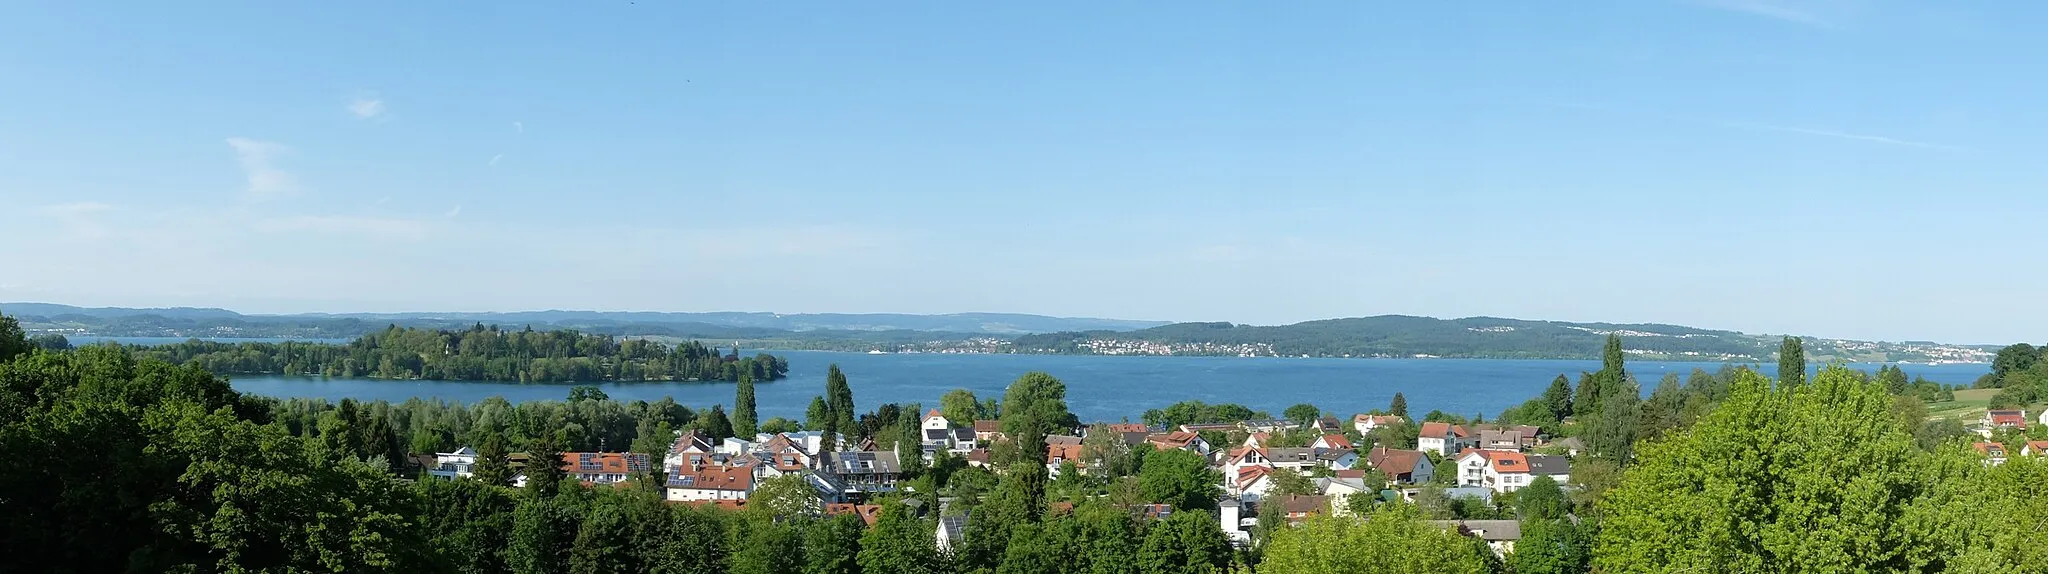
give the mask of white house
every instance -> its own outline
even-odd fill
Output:
[[[1362,435],[1368,435],[1374,430],[1382,427],[1398,425],[1406,422],[1404,417],[1390,415],[1377,415],[1359,414],[1354,416],[1353,427]]]
[[[1561,457],[1538,455],[1525,455],[1521,453],[1475,449],[1467,451],[1455,459],[1457,484],[1461,486],[1484,487],[1498,493],[1512,492],[1526,486],[1538,476],[1550,476],[1553,480],[1561,483],[1569,480],[1568,460]]]
[[[611,484],[624,481],[633,473],[651,471],[649,455],[642,453],[591,452],[569,452],[562,455],[562,470],[569,478],[585,483],[597,485]]]
[[[1371,450],[1366,458],[1366,463],[1373,468],[1380,470],[1389,481],[1397,483],[1426,483],[1432,481],[1434,474],[1434,465],[1424,453],[1418,450],[1389,449],[1382,446]]]
[[[1155,433],[1147,436],[1145,440],[1159,450],[1186,450],[1207,456],[1212,451],[1212,446],[1197,433],[1189,431],[1175,431],[1173,432]]]
[[[1473,435],[1463,426],[1440,422],[1424,422],[1418,435],[1418,450],[1434,452],[1442,456],[1451,456],[1461,451],[1473,441]]]
[[[1324,477],[1315,479],[1315,483],[1321,495],[1329,497],[1333,513],[1338,516],[1345,516],[1350,514],[1347,504],[1350,497],[1358,495],[1373,496],[1377,494],[1368,490],[1363,479],[1353,478]]]
[[[473,475],[473,468],[477,462],[477,454],[471,447],[464,446],[451,453],[435,453],[436,466],[428,470],[429,475],[438,478],[449,480],[457,478],[466,478]]]
[[[745,500],[753,489],[755,470],[749,466],[707,466],[700,468],[678,467],[669,469],[666,487],[666,500],[682,502],[691,501]]]
[[[1273,489],[1272,472],[1270,468],[1262,466],[1247,466],[1230,477],[1230,492],[1243,502],[1257,502]]]
[[[978,436],[972,428],[956,427],[937,410],[933,409],[926,414],[921,423],[921,441],[924,452],[930,454],[943,450],[959,454],[963,454],[976,448]]]
[[[1320,436],[1308,446],[1311,448],[1321,450],[1325,449],[1338,450],[1355,450],[1355,447],[1348,438],[1341,434],[1335,434],[1333,433]]]
[[[1521,538],[1521,524],[1515,520],[1442,520],[1430,522],[1459,534],[1473,537],[1483,540],[1498,558],[1504,558],[1513,552],[1515,543]]]

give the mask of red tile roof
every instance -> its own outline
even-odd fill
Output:
[[[707,466],[700,469],[679,468],[669,477],[668,486],[678,488],[688,488],[712,490],[751,491],[753,484],[753,468],[746,466]]]
[[[1270,472],[1269,468],[1262,466],[1248,466],[1240,469],[1238,476],[1236,478],[1238,489],[1241,491],[1255,483],[1258,479],[1264,477]]]
[[[1083,450],[1082,445],[1076,444],[1069,445],[1062,444],[1058,445],[1049,445],[1046,460],[1047,464],[1056,464],[1062,461],[1072,461],[1078,466],[1082,465],[1081,459]]]
[[[1146,425],[1139,423],[1114,423],[1107,425],[1108,432],[1122,433],[1141,432],[1149,432],[1149,429]]]
[[[1164,433],[1157,433],[1147,436],[1147,441],[1162,449],[1176,449],[1187,448],[1191,443],[1199,438],[1198,433],[1183,431],[1175,431]]]
[[[1367,457],[1367,464],[1391,477],[1413,473],[1420,462],[1425,459],[1424,453],[1412,450],[1390,449],[1383,446],[1372,448]]]
[[[1342,450],[1349,450],[1354,448],[1352,444],[1347,437],[1341,434],[1328,434],[1323,436],[1321,440],[1326,443],[1329,447]]]
[[[1001,432],[1001,424],[999,420],[977,420],[973,422],[975,433],[996,433]]]
[[[637,471],[646,471],[651,469],[648,456],[642,453],[604,453],[564,452],[562,456],[563,463],[561,468],[566,474],[575,475],[610,474],[627,474]]]
[[[2014,410],[1995,410],[1987,412],[1993,426],[2009,426],[2024,427],[2026,423],[2026,419],[2024,415],[2024,411]]]
[[[827,516],[852,513],[859,517],[867,526],[871,527],[875,525],[882,509],[882,505],[841,503],[830,503],[825,505],[824,511]]]
[[[1998,442],[1977,442],[1972,445],[1980,454],[1995,457],[2002,457],[2006,456],[2006,450],[2003,444]]]

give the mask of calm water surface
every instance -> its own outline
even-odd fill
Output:
[[[757,385],[757,404],[762,417],[801,418],[812,397],[822,394],[827,366],[836,362],[846,372],[858,407],[865,410],[882,403],[919,403],[935,408],[941,395],[954,388],[968,388],[982,398],[999,397],[1007,384],[1026,372],[1045,371],[1067,383],[1069,408],[1084,420],[1137,420],[1142,411],[1186,400],[1238,403],[1277,414],[1291,404],[1307,402],[1332,412],[1349,413],[1387,406],[1394,392],[1403,392],[1413,413],[1437,409],[1466,416],[1483,413],[1489,418],[1540,393],[1556,375],[1598,370],[1598,360],[1344,359],[1042,355],[863,354],[811,351],[770,351],[790,359],[790,378]],[[417,396],[469,403],[496,395],[514,401],[565,399],[568,385],[257,376],[232,377],[233,386],[240,391],[268,396],[401,401]],[[686,405],[731,404],[734,390],[732,383],[603,383],[599,385],[613,400],[656,400],[667,395]],[[1966,384],[1988,371],[1988,364],[1903,365],[1908,374],[1950,384]],[[1633,362],[1628,366],[1648,391],[1664,373],[1689,374],[1694,368],[1718,369],[1721,363]],[[1872,372],[1877,365],[1851,365]]]

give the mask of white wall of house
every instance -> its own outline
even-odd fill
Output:
[[[748,492],[743,490],[670,487],[666,489],[666,499],[672,501],[682,501],[743,500],[747,498]]]
[[[1418,450],[1428,452],[1434,452],[1442,456],[1446,455],[1447,442],[1445,439],[1433,437],[1420,437],[1418,440]]]

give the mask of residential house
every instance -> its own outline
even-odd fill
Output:
[[[1517,452],[1508,452],[1479,449],[1469,449],[1456,458],[1457,485],[1484,487],[1500,493],[1512,492],[1526,486],[1537,476],[1550,476],[1559,481],[1568,480],[1568,461],[1559,457],[1546,457],[1542,455],[1527,455]],[[1537,474],[1530,459],[1539,456],[1544,467],[1542,474]]]
[[[2048,456],[2048,441],[2033,441],[2029,440],[2023,446],[2021,452],[2021,456]]]
[[[1107,432],[1118,433],[1144,433],[1149,434],[1153,430],[1142,423],[1110,423],[1105,425],[1101,425]]]
[[[942,552],[950,552],[955,545],[963,541],[969,518],[963,514],[956,516],[948,516],[940,518],[935,534],[935,539],[938,550]]]
[[[1311,448],[1321,450],[1325,449],[1342,450],[1355,450],[1355,447],[1349,439],[1341,434],[1332,433],[1322,435],[1309,445]]]
[[[464,446],[451,453],[434,453],[434,465],[428,468],[427,474],[436,478],[448,480],[473,476],[473,468],[477,462],[477,454],[471,447]]]
[[[1353,427],[1362,435],[1369,435],[1372,431],[1382,427],[1393,426],[1405,423],[1406,418],[1392,415],[1377,415],[1359,414],[1354,416]]]
[[[1525,457],[1529,461],[1531,479],[1548,476],[1556,483],[1562,485],[1570,481],[1570,457],[1551,455],[1530,454]]]
[[[625,481],[634,472],[646,473],[652,469],[648,454],[637,453],[570,452],[562,455],[562,471],[570,478],[586,484],[606,485]]]
[[[943,450],[957,454],[963,454],[977,447],[978,435],[972,428],[955,427],[938,410],[934,409],[926,414],[921,424],[921,441],[924,453],[929,456]]]
[[[1457,425],[1441,422],[1425,422],[1421,426],[1418,436],[1418,450],[1435,452],[1441,456],[1448,456],[1466,449],[1475,438],[1463,425]]]
[[[1498,451],[1511,452],[1520,452],[1524,446],[1522,434],[1515,430],[1484,430],[1479,432],[1476,448]]]
[[[1452,530],[1462,535],[1478,538],[1484,541],[1497,557],[1504,558],[1513,552],[1515,543],[1521,538],[1521,524],[1515,520],[1439,520],[1431,522],[1437,526]]]
[[[1269,433],[1296,428],[1300,426],[1296,421],[1284,419],[1254,419],[1237,422],[1237,427],[1248,433],[1255,433],[1264,432]]]
[[[984,445],[992,443],[1002,438],[1001,424],[999,420],[977,420],[972,423],[977,442]]]
[[[1516,425],[1505,430],[1512,430],[1520,435],[1524,449],[1533,448],[1542,445],[1546,437],[1541,428],[1534,425]]]
[[[1315,464],[1320,467],[1338,470],[1354,468],[1360,458],[1355,450],[1347,449],[1328,449],[1312,448],[1315,454],[1316,460]]]
[[[2008,454],[2004,444],[1997,442],[1977,442],[1972,445],[1980,454],[1986,457],[1986,464],[1993,466],[2001,465],[2006,462]]]
[[[1272,433],[1268,432],[1254,432],[1246,434],[1246,440],[1238,446],[1242,448],[1265,448],[1272,437]]]
[[[1082,458],[1083,447],[1079,444],[1049,444],[1047,451],[1046,463],[1049,478],[1058,478],[1061,471],[1060,469],[1063,463],[1072,462],[1080,474],[1085,475],[1089,473],[1085,462]]]
[[[1362,478],[1338,477],[1320,477],[1314,480],[1319,493],[1328,498],[1334,514],[1340,516],[1350,515],[1348,505],[1351,496],[1377,496],[1376,492],[1370,491]]]
[[[1290,525],[1299,523],[1313,516],[1329,513],[1331,506],[1331,497],[1316,495],[1283,495],[1266,499],[1258,505],[1261,520],[1285,519]]]
[[[1985,438],[1990,438],[1995,431],[2005,429],[2023,429],[2027,425],[2024,410],[1988,410],[1979,421],[1980,432]]]
[[[1589,450],[1582,440],[1576,437],[1569,437],[1557,442],[1557,446],[1563,447],[1570,456],[1577,456],[1584,452],[1588,452]]]
[[[755,485],[755,469],[750,466],[730,466],[676,467],[668,469],[665,493],[667,500],[680,502],[744,500],[748,497]]]
[[[836,516],[842,514],[853,514],[860,518],[868,527],[874,526],[878,520],[882,505],[841,503],[829,503],[824,506],[824,513],[828,516]]]
[[[1381,471],[1390,482],[1406,484],[1426,483],[1431,481],[1434,475],[1434,465],[1423,451],[1413,450],[1391,449],[1381,446],[1372,449],[1366,458],[1366,464]]]
[[[1270,467],[1260,466],[1246,466],[1229,475],[1231,479],[1229,492],[1241,500],[1247,502],[1256,502],[1266,495],[1273,488],[1272,471]]]
[[[841,451],[828,453],[821,458],[819,472],[832,477],[844,494],[860,494],[886,492],[895,492],[901,472],[900,461],[894,451]]]
[[[713,442],[708,437],[695,430],[689,430],[678,435],[665,456],[663,463],[664,467],[685,466],[692,464],[692,459],[700,460],[716,452]]]
[[[1288,448],[1270,448],[1262,449],[1264,458],[1270,466],[1294,471],[1298,473],[1303,473],[1320,465],[1316,450],[1303,447],[1290,447]]]
[[[1218,502],[1218,512],[1219,526],[1226,534],[1234,545],[1244,545],[1249,544],[1250,540],[1249,532],[1256,519],[1242,516],[1243,504],[1235,498],[1226,498]]]
[[[1327,434],[1330,433],[1341,433],[1342,426],[1339,420],[1333,416],[1326,415],[1311,421],[1309,426],[1314,432]]]
[[[1195,432],[1181,431],[1176,432],[1156,433],[1147,436],[1146,440],[1159,450],[1186,450],[1207,456],[1212,450],[1212,446]]]
[[[1046,437],[1046,442],[1048,446],[1061,446],[1072,445],[1077,446],[1083,443],[1083,438],[1079,436],[1053,434]]]

